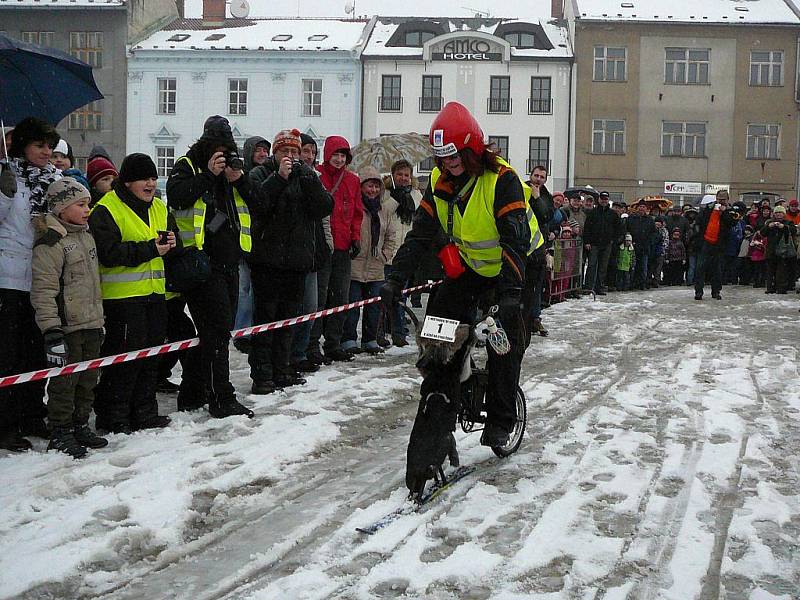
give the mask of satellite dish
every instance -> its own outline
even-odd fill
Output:
[[[230,12],[233,17],[238,18],[247,18],[249,14],[250,9],[250,5],[248,0],[231,0],[230,5]]]
[[[349,0],[345,3],[344,10],[346,14],[351,14],[353,13],[355,9],[354,2],[350,0]]]

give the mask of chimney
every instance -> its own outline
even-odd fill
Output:
[[[203,0],[203,7],[202,20],[203,26],[210,27],[215,27],[224,25],[226,12],[226,0]]]
[[[563,4],[564,0],[551,0],[551,17],[554,19],[559,20],[563,19],[564,15]]]
[[[185,18],[185,0],[176,0],[176,7],[178,14],[179,18]]]

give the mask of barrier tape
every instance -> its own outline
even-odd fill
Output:
[[[71,364],[61,367],[57,367],[2,377],[0,381],[0,388],[96,369],[188,349],[199,345],[200,341],[198,337],[187,340],[179,341],[157,346]],[[292,318],[235,330],[230,333],[234,339],[241,337],[287,327],[372,304],[381,301],[381,297],[374,297],[368,299]],[[405,295],[438,285],[439,282],[431,282],[426,284],[405,289],[401,291]]]

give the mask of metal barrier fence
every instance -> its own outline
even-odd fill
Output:
[[[563,301],[569,294],[580,293],[582,285],[583,262],[583,242],[580,237],[575,239],[557,239],[553,241],[552,269],[548,268],[546,278],[546,293],[548,298],[547,302],[551,304],[557,302]]]

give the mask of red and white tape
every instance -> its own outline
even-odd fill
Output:
[[[200,344],[199,338],[193,338],[188,340],[179,341],[140,350],[69,364],[63,367],[58,367],[7,376],[0,378],[0,388],[56,377],[142,359],[177,351],[185,350]],[[235,330],[231,332],[232,337],[237,338],[291,326],[371,304],[381,301],[380,296],[288,319]],[[403,294],[405,295],[438,285],[439,281],[404,289]]]

